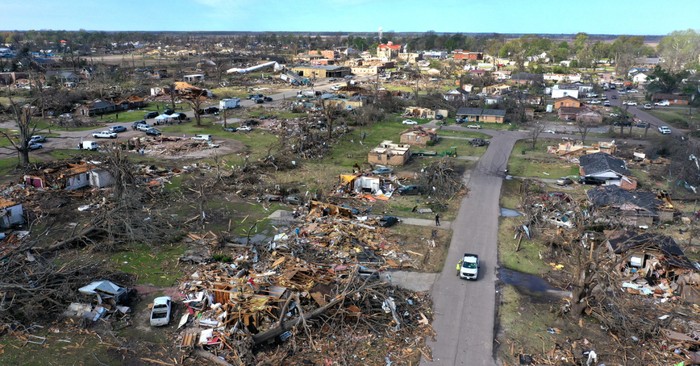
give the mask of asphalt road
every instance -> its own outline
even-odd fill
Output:
[[[452,222],[453,236],[445,266],[433,286],[434,316],[433,327],[436,333],[435,341],[427,342],[432,348],[433,361],[422,360],[421,365],[495,365],[493,349],[496,300],[495,286],[497,277],[497,243],[500,191],[508,158],[515,143],[521,134],[512,132],[488,131],[493,137],[487,150],[471,173],[468,181],[469,193],[462,202],[456,219]],[[455,265],[465,252],[478,254],[481,262],[480,272],[478,281],[470,282],[457,278]]]

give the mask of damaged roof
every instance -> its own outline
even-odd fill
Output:
[[[621,235],[607,239],[611,247],[615,254],[622,254],[630,250],[649,249],[659,250],[665,256],[664,261],[669,265],[676,268],[684,268],[697,271],[698,270],[693,264],[685,255],[683,251],[671,237],[652,233],[639,233],[628,231]]]
[[[579,157],[580,166],[584,169],[586,175],[594,174],[608,171],[612,171],[622,175],[629,175],[630,173],[626,166],[624,160],[616,158],[606,153],[599,152],[599,153],[590,154]]]
[[[632,204],[651,212],[656,213],[658,207],[662,205],[662,201],[658,199],[655,193],[646,191],[628,191],[615,185],[601,186],[591,189],[587,192],[587,196],[593,205],[600,207],[604,206],[619,207],[625,204]],[[590,154],[595,155],[600,153]]]

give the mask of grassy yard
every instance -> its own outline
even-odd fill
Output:
[[[527,141],[518,141],[514,147],[508,162],[509,173],[516,176],[546,178],[558,178],[564,176],[569,176],[578,175],[578,165],[564,161],[553,155],[547,153],[546,148],[553,142],[547,141],[538,141],[534,150],[531,147],[531,143]]]
[[[166,245],[156,248],[143,244],[136,244],[129,250],[116,253],[110,259],[113,264],[118,270],[137,275],[137,284],[146,284],[161,287],[173,286],[181,275],[181,271],[177,267],[178,258],[184,253],[185,249],[184,245]]]
[[[491,138],[491,136],[486,134],[474,131],[460,131],[442,130],[438,130],[438,136],[449,136],[469,138],[481,138],[486,140]]]
[[[692,115],[688,114],[690,108],[672,107],[660,107],[646,112],[662,120],[667,123],[672,127],[695,130],[700,128],[700,109],[696,108],[692,108]]]
[[[235,98],[246,99],[250,93],[244,88],[238,87],[222,87],[220,88],[216,88],[212,89],[212,93],[216,95],[217,98]]]
[[[539,257],[540,252],[547,250],[537,239],[529,240],[524,237],[518,249],[518,240],[514,238],[516,231],[525,221],[524,217],[518,217],[501,217],[499,224],[498,244],[499,250],[499,262],[502,267],[526,273],[535,274],[541,274],[546,272],[549,268]],[[521,202],[520,181],[512,180],[514,181],[506,181],[502,187],[501,197],[500,202],[502,207],[518,210]]]

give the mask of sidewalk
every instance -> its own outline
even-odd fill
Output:
[[[451,227],[451,222],[440,220],[441,226],[435,226],[435,222],[434,218],[428,219],[407,218],[399,217],[399,218],[403,224],[419,226],[432,226],[437,228],[449,230]]]

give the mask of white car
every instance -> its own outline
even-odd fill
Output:
[[[476,129],[480,129],[483,128],[479,125],[473,124],[471,124],[466,126],[468,128]]]
[[[150,318],[150,326],[164,326],[168,324],[170,320],[171,316],[172,306],[172,302],[171,297],[167,296],[162,296],[154,299],[153,307]]]
[[[545,133],[555,134],[557,133],[553,130],[549,129],[545,130],[542,132]]]
[[[32,137],[31,135],[29,142],[32,143],[38,143],[45,142],[46,140],[46,138],[44,136],[40,135],[33,135]]]
[[[628,101],[627,104],[629,106],[637,106],[638,103],[634,101]]]
[[[590,101],[589,104],[601,104],[601,101],[597,100],[598,99],[594,99]]]
[[[644,104],[643,109],[647,110],[651,110],[652,108],[651,104]]]
[[[418,123],[418,122],[413,120],[407,119],[405,120],[403,120],[402,123],[406,125],[417,125]]]
[[[671,129],[667,126],[659,126],[658,129],[659,132],[664,135],[670,134],[672,133]]]
[[[459,262],[457,266],[458,274],[461,279],[474,280],[478,280],[478,273],[480,265],[479,262],[479,257],[475,254],[465,253],[463,257]]]
[[[95,138],[111,138],[109,139],[117,138],[117,133],[112,132],[108,131],[102,131],[94,133],[91,135]]]
[[[250,126],[244,125],[245,126],[240,126],[238,129],[238,131],[252,131],[252,128]]]
[[[662,100],[664,101],[654,103],[654,105],[659,106],[669,106],[670,104],[671,103],[667,100]]]

